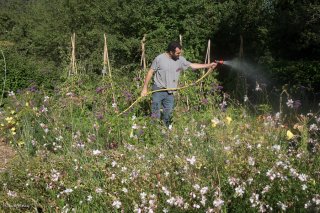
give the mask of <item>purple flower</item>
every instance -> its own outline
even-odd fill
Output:
[[[97,113],[96,116],[97,119],[100,120],[104,118],[102,117],[104,117],[102,113]]]
[[[96,91],[97,94],[101,94],[103,92],[104,88],[102,87],[98,87],[97,86]]]
[[[124,91],[123,94],[124,95],[127,102],[130,101],[132,101],[133,97],[132,93],[128,92],[129,91]]]
[[[201,100],[201,102],[203,105],[207,105],[208,103],[208,99],[205,98]]]
[[[30,92],[36,92],[38,89],[39,88],[35,85],[32,85],[29,89]]]
[[[301,104],[302,105],[300,100],[295,100],[293,104],[293,107],[296,111],[299,107],[300,109]]]

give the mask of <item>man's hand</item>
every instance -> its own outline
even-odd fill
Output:
[[[148,93],[147,88],[143,88],[142,92],[141,93],[142,98],[143,97],[147,96]]]
[[[214,62],[213,62],[209,65],[211,66],[209,67],[214,69],[218,64]]]

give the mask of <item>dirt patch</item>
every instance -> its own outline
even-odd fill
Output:
[[[0,138],[0,173],[4,171],[5,170],[7,165],[11,158],[12,159],[16,154],[16,152],[7,144]]]

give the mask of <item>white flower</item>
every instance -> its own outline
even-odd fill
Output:
[[[101,194],[103,191],[104,190],[100,188],[96,188],[95,191],[96,193]]]
[[[90,202],[91,201],[93,197],[90,195],[87,196],[87,201]]]
[[[74,191],[72,189],[68,189],[68,188],[64,190],[63,193],[69,194]]]
[[[185,159],[192,165],[194,165],[196,161],[196,160],[195,156],[193,156],[190,158]]]
[[[47,96],[44,97],[44,102],[47,102],[49,99],[49,97]]]
[[[254,158],[250,157],[248,159],[248,163],[250,166],[254,166],[255,165],[255,161]]]
[[[7,94],[10,96],[15,96],[15,93],[12,91],[11,91]]]
[[[13,191],[9,190],[7,193],[8,196],[11,197],[17,197],[17,193]]]
[[[274,145],[272,146],[273,150],[278,151],[280,151],[281,147],[280,145]]]
[[[288,206],[283,203],[279,201],[279,202],[277,203],[278,207],[279,205],[284,212],[286,210]]]
[[[244,102],[247,102],[249,100],[247,95],[245,95],[244,98]]]
[[[293,103],[294,103],[292,99],[289,99],[286,104],[288,104],[286,105],[290,108],[293,108]]]
[[[116,201],[113,201],[112,206],[113,206],[117,209],[119,209],[120,208],[122,203],[118,200],[114,200]]]
[[[117,107],[117,104],[116,103],[112,103],[112,107],[115,108]]]
[[[203,195],[207,193],[208,189],[208,187],[203,187],[200,191],[201,194]]]
[[[200,188],[199,184],[195,184],[194,186],[193,184],[193,187],[197,192]]]
[[[93,155],[100,155],[101,153],[101,151],[99,150],[93,150]]]
[[[113,166],[111,167],[115,167],[117,164],[117,162],[116,161],[112,161],[111,165]]]
[[[258,91],[262,91],[262,89],[261,89],[259,84],[257,83],[259,82],[256,82],[256,86],[255,90]]]
[[[129,192],[128,191],[128,189],[126,188],[122,188],[122,191],[125,193]]]
[[[308,188],[306,184],[303,184],[302,186],[302,190],[304,190],[304,191]]]
[[[213,205],[218,208],[222,206],[224,203],[224,201],[222,199],[218,198],[213,201]]]
[[[238,197],[242,197],[244,193],[245,188],[240,186],[239,186],[235,188],[235,193],[237,197],[240,196]]]
[[[299,180],[303,182],[307,181],[308,176],[304,174],[299,174],[298,179],[299,177]]]

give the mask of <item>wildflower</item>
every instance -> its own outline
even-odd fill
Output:
[[[250,166],[254,166],[255,164],[254,158],[250,157],[248,159],[248,163]]]
[[[88,195],[86,200],[89,202],[91,201],[93,197],[90,195]]]
[[[17,193],[13,191],[9,190],[7,193],[8,196],[11,197],[17,197]]]
[[[301,104],[302,105],[300,100],[296,100],[295,102],[294,100],[293,107],[296,111],[299,107],[300,109]]]
[[[117,162],[116,161],[112,161],[111,165],[113,166],[111,167],[115,167],[117,164]]]
[[[203,187],[200,191],[201,195],[203,195],[207,193],[208,189],[208,187]]]
[[[104,190],[100,188],[96,188],[95,191],[96,193],[101,194],[103,191]]]
[[[283,211],[287,211],[286,210],[288,206],[283,203],[279,201],[277,204]]]
[[[282,148],[281,147],[280,145],[273,145],[272,148],[273,150],[278,151]]]
[[[65,189],[62,193],[69,194],[74,191],[72,190],[74,189],[70,189],[69,188]]]
[[[289,130],[287,130],[286,136],[287,134],[287,139],[290,140],[294,137],[294,134]]]
[[[222,199],[218,198],[214,200],[213,203],[213,204],[216,208],[220,208],[224,203],[224,201]]]
[[[220,104],[219,105],[221,110],[224,111],[226,109],[227,103],[228,102],[224,101]]]
[[[309,131],[315,131],[319,130],[319,129],[316,124],[311,124],[309,128]]]
[[[128,189],[126,188],[122,188],[122,191],[125,193],[129,192],[128,191]]]
[[[302,186],[302,190],[304,190],[304,191],[308,188],[306,184],[303,184]]]
[[[213,129],[214,128],[220,123],[219,119],[215,118],[211,120],[212,124]]]
[[[259,84],[257,83],[259,82],[256,82],[256,86],[255,90],[258,91],[262,91],[262,90]]]
[[[15,93],[12,91],[11,91],[7,94],[10,96],[15,96]]]
[[[119,209],[120,208],[122,203],[118,200],[114,200],[116,201],[113,201],[112,206],[113,206],[117,209]]]
[[[112,108],[117,108],[117,104],[116,103],[112,103]]]
[[[249,100],[247,95],[245,95],[244,98],[244,102],[247,102]]]
[[[304,174],[299,174],[298,179],[303,182],[307,181],[308,176]]]
[[[192,165],[194,165],[196,161],[196,160],[195,156],[193,156],[190,158],[185,159]]]
[[[236,197],[242,197],[244,193],[245,188],[240,186],[239,186],[235,188],[235,193]]]
[[[229,125],[231,123],[232,119],[231,117],[227,116],[226,119],[226,123]]]
[[[295,106],[293,105],[294,103],[292,99],[289,99],[286,104],[288,104],[286,105],[290,108],[293,108]]]
[[[100,155],[101,153],[101,151],[99,150],[93,150],[93,155]]]
[[[96,89],[96,93],[99,94],[103,92],[104,88],[102,87],[97,87]]]

